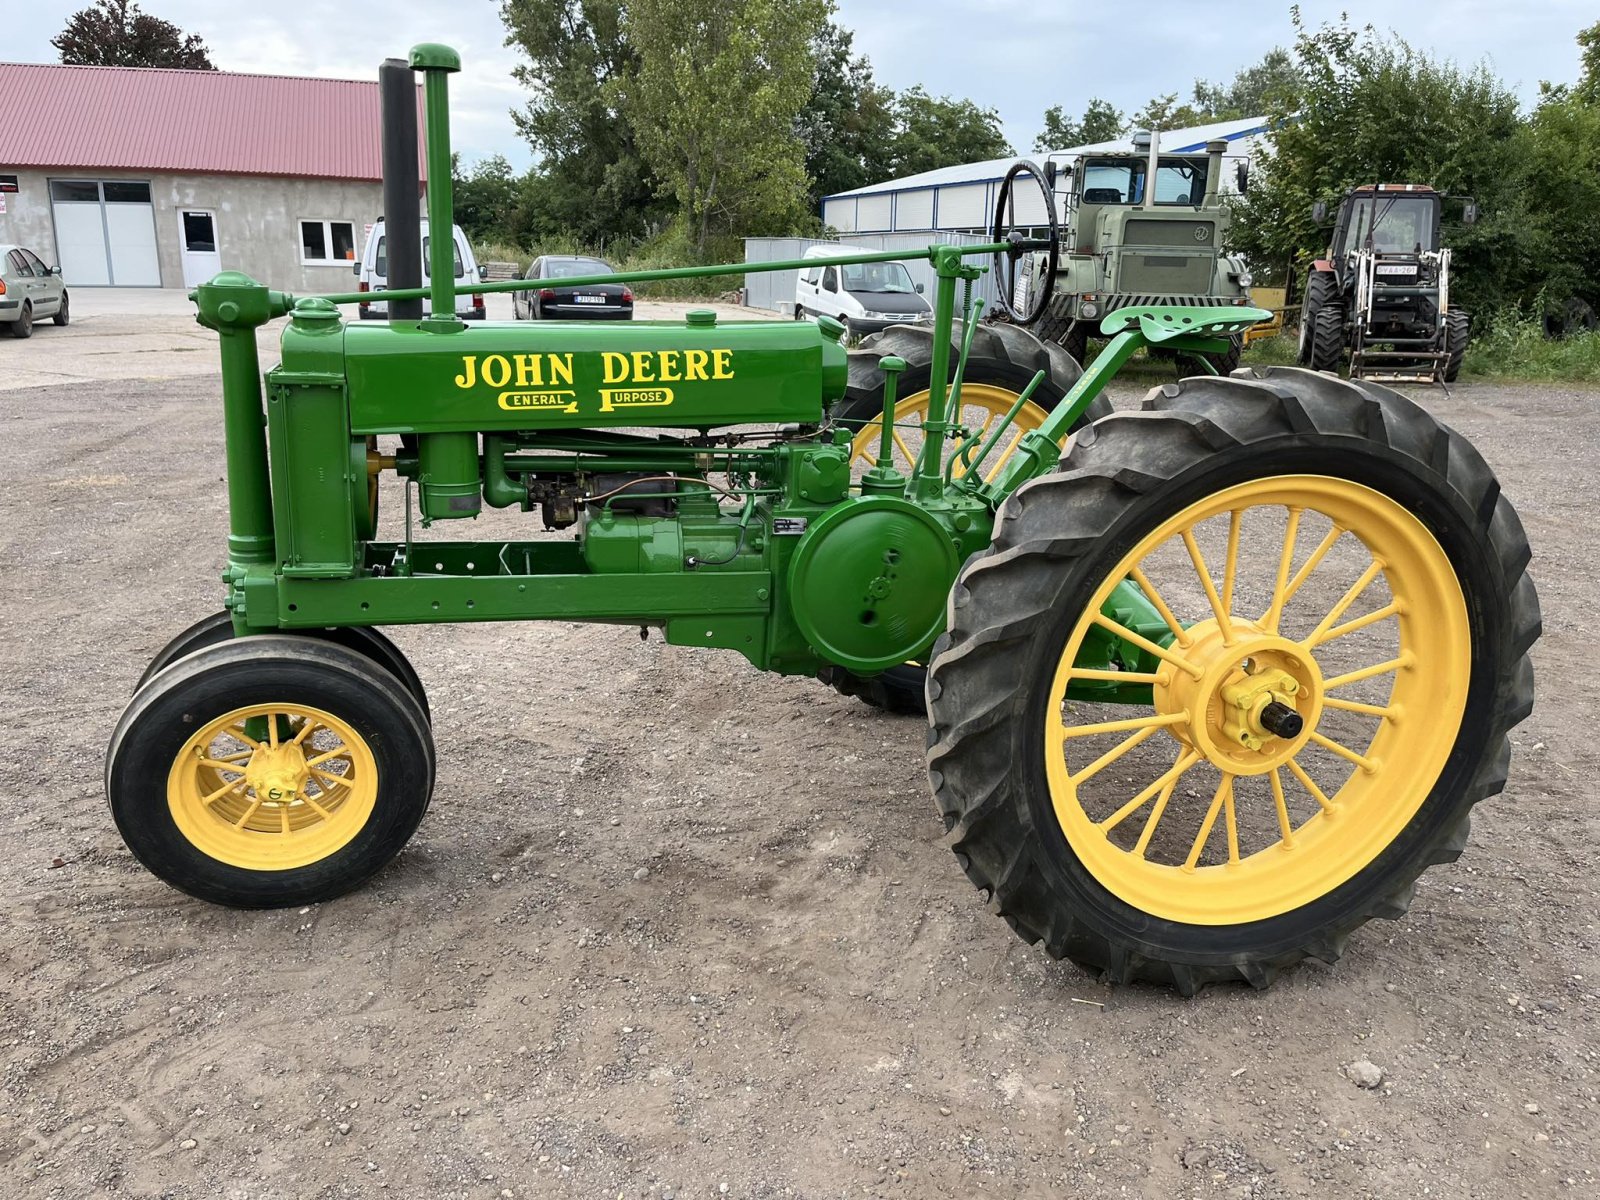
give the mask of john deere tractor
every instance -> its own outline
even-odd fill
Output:
[[[1201,307],[1247,306],[1251,277],[1241,258],[1223,252],[1231,213],[1219,197],[1226,141],[1209,142],[1204,155],[1159,153],[1160,133],[1135,134],[1136,153],[1098,153],[1082,155],[1060,169],[1053,159],[1044,164],[1055,191],[1063,179],[1065,235],[1053,297],[1036,326],[1039,337],[1058,342],[1081,364],[1091,340],[1104,337],[1099,325],[1105,316],[1124,307],[1156,304]],[[1238,365],[1241,338],[1231,338],[1227,349],[1208,358],[1211,367],[1225,374]],[[1025,263],[1020,282],[1024,295],[1051,265],[1037,253]]]
[[[1129,356],[1148,346],[1204,362],[1265,314],[1247,307],[1141,303],[1106,313],[1096,327],[1109,343],[1087,372],[1024,328],[1049,307],[1056,278],[1047,268],[1026,303],[1005,291],[1011,328],[982,329],[970,286],[988,268],[1013,277],[1025,256],[1060,249],[1055,220],[1037,237],[1008,223],[1012,187],[1050,191],[1038,166],[1019,162],[1005,180],[988,243],[923,251],[936,276],[933,333],[847,351],[839,322],[730,322],[709,311],[632,323],[459,321],[448,241],[433,240],[430,285],[422,287],[413,71],[424,76],[430,226],[452,226],[447,88],[456,52],[431,43],[382,68],[390,285],[385,322],[344,319],[369,293],[295,297],[229,271],[195,290],[200,321],[220,336],[229,526],[220,604],[155,655],[111,736],[104,776],[113,819],[135,857],[171,885],[211,902],[255,908],[325,901],[364,883],[398,853],[424,818],[436,785],[434,725],[421,677],[379,626],[575,619],[657,631],[669,643],[735,653],[769,672],[850,680],[868,699],[893,671],[922,681],[930,790],[958,864],[1019,936],[1123,981],[1151,979],[1190,993],[1213,979],[1264,985],[1305,956],[1333,961],[1355,928],[1404,911],[1419,873],[1462,852],[1471,807],[1504,786],[1511,729],[1533,704],[1528,651],[1540,628],[1525,535],[1492,473],[1468,442],[1392,390],[1291,368],[1185,379],[1152,390],[1138,411],[1108,413],[1097,401]],[[523,536],[452,537],[490,507],[525,515]],[[782,261],[631,273],[631,282],[798,268]],[[515,672],[516,641],[508,636],[505,705],[538,705],[538,682]],[[278,363],[260,373],[257,329],[285,317]],[[377,538],[379,497],[404,512],[402,538]],[[470,284],[475,293],[527,289],[521,281]]]
[[[1297,361],[1318,371],[1339,371],[1348,361],[1350,377],[1390,381],[1453,382],[1457,377],[1471,336],[1469,315],[1451,302],[1451,251],[1441,245],[1443,195],[1426,184],[1379,184],[1351,188],[1340,201],[1327,256],[1312,263],[1304,294]],[[1476,221],[1476,204],[1467,198],[1461,217],[1466,224]],[[1318,201],[1312,216],[1319,225],[1326,219],[1327,203]]]

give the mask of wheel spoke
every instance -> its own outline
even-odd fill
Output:
[[[1179,723],[1187,719],[1188,712],[1170,714],[1162,714],[1082,725],[1063,726],[1063,737],[1070,738],[1105,733],[1120,732],[1153,726],[1162,727]]]
[[[1243,510],[1237,509],[1230,512],[1230,520],[1221,599],[1223,609],[1231,613],[1237,572],[1237,567]]]
[[[1234,775],[1223,773],[1220,781],[1201,826],[1183,866],[1184,871],[1193,872],[1214,828],[1216,820],[1224,805],[1231,799]]]
[[[1397,716],[1397,710],[1392,707],[1375,705],[1342,699],[1337,697],[1325,696],[1322,703],[1326,707],[1359,713],[1383,719],[1394,720]]]
[[[349,758],[350,750],[342,744],[341,745],[306,761],[306,766],[311,769],[336,758],[343,757]]]
[[[1073,667],[1070,672],[1071,677],[1089,680],[1131,684],[1155,685],[1161,681],[1161,677],[1158,673],[1120,671]]]
[[[1316,801],[1324,813],[1331,815],[1335,811],[1336,807],[1300,765],[1296,759],[1292,758],[1287,763],[1291,772]]]
[[[224,759],[201,758],[197,760],[199,765],[205,766],[243,776],[245,769],[244,765],[236,761],[228,761]]]
[[[1338,676],[1326,681],[1322,687],[1325,693],[1343,686],[1362,681],[1412,665],[1413,655],[1407,650],[1396,658],[1365,668]]]
[[[1182,531],[1181,537],[1215,616],[1225,644],[1230,644],[1235,640],[1230,616],[1218,593],[1200,549],[1191,529]]]
[[[1224,798],[1224,809],[1225,827],[1228,849],[1228,859],[1230,864],[1237,864],[1240,860],[1238,834],[1235,805],[1235,792],[1230,783]]]
[[[324,781],[325,786],[330,785],[337,786],[352,787],[351,781],[346,777],[328,772],[312,769],[311,773],[320,780]]]
[[[1312,633],[1302,644],[1309,649],[1328,639],[1329,632],[1348,609],[1384,568],[1382,560],[1375,558],[1361,575],[1332,608]]]
[[[281,834],[287,835],[292,832],[289,811],[289,806],[286,804],[280,804],[278,808],[280,819]]]
[[[992,482],[1003,468],[1020,444],[1027,431],[1019,428],[1014,436],[1009,442],[1006,449],[995,463],[984,476],[985,482]]]
[[[332,814],[329,810],[322,807],[315,799],[304,793],[302,793],[299,798],[309,807],[318,814],[321,819],[325,821],[331,819]]]
[[[269,711],[265,717],[268,728],[268,743],[270,748],[275,749],[279,746],[277,713]]]
[[[320,721],[307,717],[301,729],[293,739],[293,744],[302,745],[312,733],[323,727]]]
[[[1309,649],[1344,636],[1401,612],[1401,607],[1398,601],[1391,601],[1388,605],[1326,631],[1319,637],[1313,634],[1314,640],[1309,640],[1303,644]]]
[[[240,725],[236,727],[229,727],[223,731],[226,735],[244,743],[253,750],[261,748],[262,743],[249,735],[242,729],[242,720]]]
[[[1157,726],[1147,726],[1138,730],[1095,760],[1081,772],[1076,775],[1069,775],[1068,782],[1072,787],[1076,788],[1110,764],[1116,761],[1156,733]]]
[[[1182,775],[1200,759],[1199,753],[1187,749],[1171,768],[1116,812],[1098,824],[1101,830],[1108,833],[1157,794],[1175,784]]]
[[[1149,844],[1176,788],[1179,776],[1173,775],[1162,788],[1142,830],[1133,852],[1141,857],[1146,857]],[[1179,763],[1187,751],[1180,750]]]
[[[1377,764],[1372,760],[1314,729],[1310,734],[1310,740],[1351,763],[1370,773],[1377,770]]]
[[[1287,604],[1304,584],[1332,547],[1346,531],[1335,523],[1287,585],[1283,599],[1283,606]],[[1278,613],[1281,618],[1282,605]]]
[[[237,821],[233,823],[236,828],[243,829],[261,806],[264,801],[258,796],[253,799],[245,812]]]
[[[1293,844],[1292,826],[1288,812],[1281,776],[1280,768],[1274,767],[1270,773],[1270,783],[1281,836],[1281,843],[1284,848],[1292,848]]]
[[[1303,509],[1296,507],[1287,508],[1288,514],[1285,534],[1276,575],[1272,600],[1261,622],[1264,628],[1273,634],[1277,633],[1284,605],[1287,601],[1287,586],[1297,539],[1298,529]]]
[[[238,790],[245,782],[244,778],[240,778],[224,785],[223,787],[201,798],[201,804],[208,806],[228,794]]]
[[[1157,610],[1172,631],[1178,645],[1188,647],[1193,641],[1193,637],[1179,622],[1154,585],[1140,568],[1136,566],[1130,569],[1130,574],[1145,597]]]
[[[1093,623],[1165,662],[1170,664],[1197,679],[1203,677],[1203,669],[1177,653],[1146,638],[1101,612],[1092,617]]]
[[[894,444],[906,458],[908,469],[915,466],[916,458],[909,446],[900,433],[898,429],[893,429],[892,436]]]

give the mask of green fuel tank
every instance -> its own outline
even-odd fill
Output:
[[[836,328],[808,322],[720,322],[711,311],[694,311],[682,322],[484,322],[449,332],[394,324],[350,324],[343,327],[343,362],[353,434],[467,432],[616,427],[714,428],[740,424],[817,423],[844,391],[848,362]],[[295,370],[296,339],[284,337],[284,369]]]

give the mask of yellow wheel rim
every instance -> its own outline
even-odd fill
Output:
[[[328,857],[349,843],[371,818],[377,799],[377,767],[369,745],[348,723],[322,710],[292,703],[240,707],[210,722],[184,742],[168,775],[168,809],[181,834],[206,856],[242,869],[269,871],[300,868]]]
[[[1465,709],[1471,666],[1471,640],[1463,591],[1448,558],[1430,532],[1399,502],[1342,478],[1302,475],[1265,478],[1230,487],[1187,507],[1140,540],[1105,578],[1063,648],[1045,717],[1046,774],[1054,813],[1073,852],[1099,882],[1128,905],[1158,917],[1202,926],[1270,919],[1324,896],[1368,866],[1413,820],[1445,767]],[[1141,640],[1154,670],[1119,674],[1120,682],[1151,684],[1154,706],[1130,716],[1127,706],[1101,706],[1066,698],[1068,684],[1099,679],[1073,665],[1092,629],[1133,641],[1141,636],[1101,612],[1118,581],[1131,579],[1159,611],[1166,628]]]
[[[966,433],[947,440],[947,453],[957,453],[969,439],[981,443],[995,422],[1006,415],[1019,394],[997,386],[978,383],[964,383],[961,391],[962,411],[959,422]],[[927,389],[897,400],[894,421],[894,467],[909,475],[923,444],[921,426],[928,416],[930,393]],[[1011,426],[980,466],[986,481],[994,478],[1012,455],[1023,434],[1039,427],[1049,413],[1029,400],[1018,413]],[[881,436],[881,415],[863,427],[852,441],[852,466],[857,476],[875,463]],[[958,477],[963,473],[958,465],[953,474]]]

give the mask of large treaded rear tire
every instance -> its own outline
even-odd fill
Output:
[[[1465,439],[1392,390],[1289,368],[1265,368],[1246,378],[1192,378],[1151,391],[1141,412],[1116,414],[1070,445],[1058,472],[1025,484],[1002,509],[991,549],[968,561],[951,593],[948,634],[935,650],[928,680],[930,781],[959,863],[1021,938],[1120,981],[1151,980],[1190,995],[1207,982],[1242,979],[1259,988],[1305,957],[1334,962],[1354,929],[1375,917],[1397,918],[1409,905],[1415,880],[1428,865],[1456,860],[1465,844],[1472,805],[1503,790],[1511,751],[1507,732],[1532,711],[1533,677],[1528,651],[1541,630],[1537,596],[1526,569],[1531,552],[1519,520],[1488,467]],[[1463,714],[1440,774],[1405,827],[1360,871],[1298,907],[1244,925],[1182,923],[1134,908],[1095,879],[1070,845],[1052,807],[1043,747],[1051,674],[1084,601],[1137,541],[1173,512],[1236,481],[1285,474],[1316,474],[1351,480],[1405,505],[1436,539],[1465,595],[1472,658]]]
[[[1467,313],[1460,310],[1452,309],[1446,313],[1445,328],[1445,348],[1448,354],[1443,371],[1443,379],[1445,383],[1455,382],[1458,378],[1470,339],[1470,319]]]
[[[1083,373],[1079,364],[1058,345],[1046,343],[1020,327],[997,322],[978,326],[964,377],[969,382],[995,385],[1019,394],[1041,368],[1048,373],[1031,398],[1043,409],[1052,409]],[[855,431],[878,419],[883,411],[883,374],[877,365],[882,356],[899,355],[907,364],[896,389],[900,399],[928,389],[931,380],[932,330],[922,326],[897,326],[871,337],[849,354],[849,381],[845,398],[832,410],[835,421]],[[839,692],[896,715],[919,715],[925,712],[923,667],[906,663],[871,677],[861,677],[841,667],[825,667],[817,677]],[[1110,403],[1103,396],[1097,398],[1074,426],[1074,431],[1112,412]],[[959,341],[952,344],[952,365],[959,348]],[[959,339],[961,326],[957,323],[954,336]]]
[[[1329,301],[1321,306],[1314,316],[1311,331],[1310,361],[1307,365],[1314,371],[1338,373],[1345,362],[1346,350],[1343,305],[1335,301]]]
[[[1301,309],[1300,330],[1297,349],[1297,362],[1303,366],[1309,366],[1312,359],[1313,337],[1317,313],[1337,295],[1337,281],[1329,271],[1313,271],[1308,277]]]

